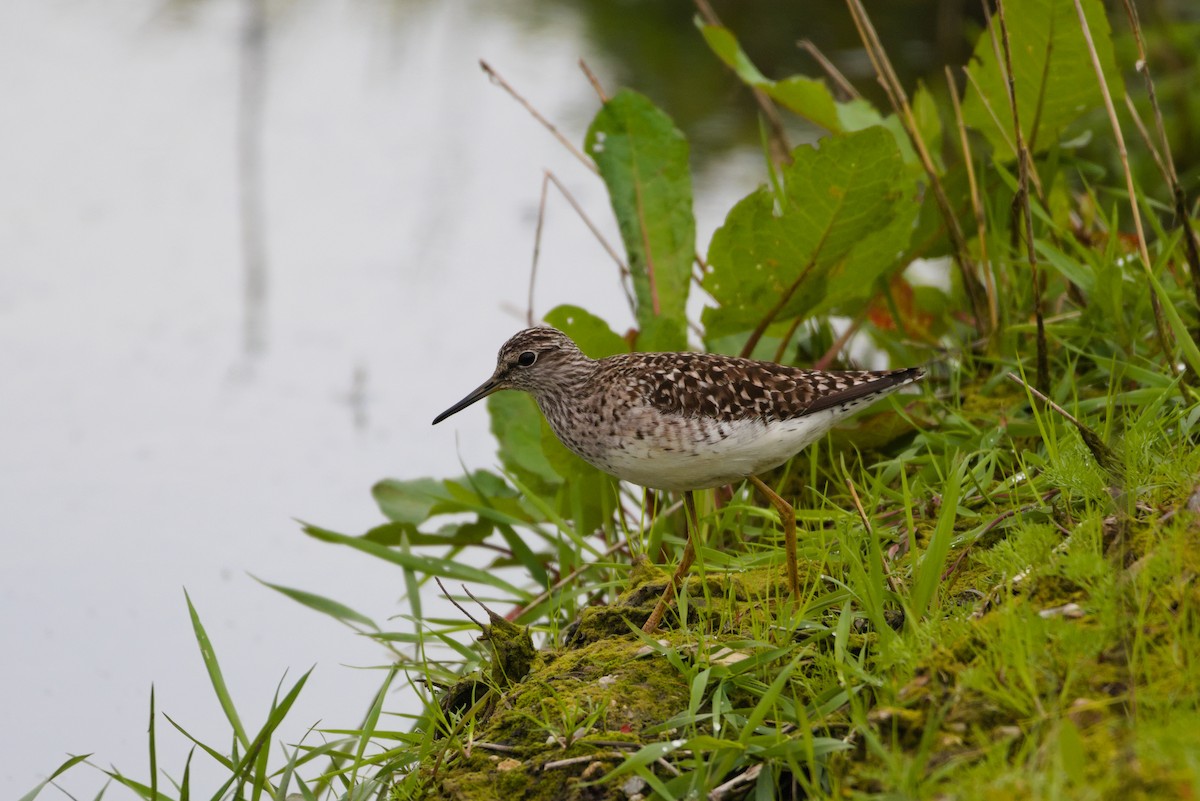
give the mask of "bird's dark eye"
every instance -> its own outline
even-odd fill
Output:
[[[518,356],[517,364],[522,367],[528,367],[534,364],[537,358],[536,352],[530,351],[525,351]]]

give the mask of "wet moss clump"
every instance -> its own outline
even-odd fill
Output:
[[[588,607],[563,635],[564,645],[534,653],[525,630],[493,615],[482,638],[494,648],[489,667],[464,679],[442,694],[441,707],[456,723],[450,735],[456,740],[418,769],[424,775],[419,798],[473,801],[492,799],[621,799],[638,796],[646,784],[633,776],[603,787],[594,783],[647,743],[671,734],[661,726],[689,704],[690,682],[664,655],[670,651],[696,656],[696,627],[720,633],[731,642],[745,635],[730,628],[739,608],[754,603],[742,588],[743,579],[762,592],[780,592],[784,574],[775,569],[732,575],[715,573],[683,583],[690,627],[659,630],[651,639],[639,631],[670,576],[666,572],[642,561],[631,570],[630,583],[614,604]],[[469,743],[463,742],[461,733],[468,728],[474,731]]]

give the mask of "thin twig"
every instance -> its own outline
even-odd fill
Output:
[[[1009,371],[1007,377],[1022,386],[1030,393],[1060,415],[1075,427],[1100,467],[1110,474],[1114,481],[1120,482],[1123,474],[1123,470],[1120,460],[1114,452],[1100,437],[1096,432],[1037,389],[1028,385],[1018,374]]]
[[[532,328],[534,324],[534,292],[546,209],[546,205],[550,176],[548,170],[543,176],[540,195],[533,250],[527,302],[526,321],[527,326]]]
[[[797,41],[797,46],[809,53],[832,81],[845,98],[852,100],[860,99],[861,95],[857,90],[838,69],[819,49],[813,42],[807,39]]]
[[[1132,97],[1129,93],[1125,93],[1124,98],[1127,110],[1145,145],[1165,179],[1169,181],[1167,167],[1159,150],[1137,111]]]
[[[623,759],[625,755],[619,752],[611,753],[596,752],[575,757],[545,762],[541,769],[543,772],[563,767],[584,763],[588,763],[602,759],[608,759],[612,760]]]
[[[564,135],[529,102],[512,87],[508,82],[485,61],[481,59],[479,64],[491,81],[502,88],[519,103],[570,152],[588,169],[598,174],[598,169],[595,164]]]
[[[470,591],[465,585],[460,585],[468,597],[488,613],[490,618],[503,620],[504,618],[496,613],[492,610],[475,596]]]
[[[1125,176],[1128,195],[1144,271],[1148,277],[1152,275],[1152,262],[1149,254],[1132,172],[1122,131],[1086,16],[1079,0],[1073,0],[1076,11],[1113,131]],[[1176,367],[1158,294],[1152,288],[1150,294],[1157,335],[1171,375],[1176,375]]]
[[[563,196],[612,259],[619,269],[623,290],[632,313],[636,308],[636,302],[629,284],[631,280],[631,274],[628,266],[615,248],[611,245],[575,198],[552,172],[547,171],[546,175]]]
[[[583,58],[579,58],[578,65],[584,73],[602,103],[608,103],[609,97],[598,78],[590,67]]]
[[[711,790],[708,795],[709,801],[723,801],[727,798],[731,797],[733,793],[741,787],[756,781],[763,768],[763,763],[756,763],[727,781]]]
[[[237,195],[243,275],[242,280],[243,305],[242,344],[244,355],[254,360],[265,351],[267,344],[267,321],[269,282],[263,159],[263,122],[267,83],[268,55],[267,51],[268,23],[265,0],[244,0],[245,12],[239,44],[237,130]]]
[[[449,601],[473,623],[483,631],[484,625],[477,620],[461,605],[450,595],[439,577],[435,576],[435,581],[441,590],[445,598]]]
[[[983,104],[995,123],[997,129],[1003,137],[1015,159],[1018,153],[1016,145],[1009,137],[1005,126],[1000,120],[970,71],[966,70],[967,77],[976,90],[977,97]],[[998,66],[1004,63],[1001,47],[989,6],[988,0],[981,2],[984,13],[986,27],[993,50],[993,55]],[[1043,199],[1044,195],[1041,181],[1035,165],[1031,165],[1031,178],[1037,191],[1038,197]],[[1008,92],[1010,88],[1006,82],[1005,87]]]
[[[667,761],[663,758],[659,758],[656,763],[670,774],[677,777],[681,775],[681,771],[675,766]]]

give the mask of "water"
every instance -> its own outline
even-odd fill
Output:
[[[385,663],[384,650],[257,584],[251,576],[336,597],[380,622],[397,612],[402,585],[395,569],[302,536],[294,517],[355,534],[381,521],[368,490],[381,477],[447,476],[495,462],[483,409],[433,429],[430,419],[488,375],[498,345],[522,324],[541,171],[551,168],[617,243],[602,186],[479,71],[484,56],[578,143],[597,102],[574,63],[585,56],[605,81],[612,76],[603,54],[592,52],[572,11],[543,8],[534,30],[479,3],[292,3],[265,19],[264,39],[254,43],[254,2],[160,3],[143,0],[7,0],[0,10],[0,306],[0,616],[1,798],[19,797],[72,751],[146,780],[146,723],[152,682],[159,707],[203,740],[225,748],[228,730],[212,694],[186,614],[184,587],[200,611],[247,727],[259,726],[280,677],[318,666],[281,736],[294,743],[310,725],[356,726],[382,674],[345,667]],[[626,326],[630,320],[610,260],[560,199],[552,199],[536,294],[536,311],[571,301]],[[705,240],[722,209],[757,182],[761,163],[753,151],[728,154],[698,184],[700,227]],[[178,778],[187,746],[160,718],[160,763]],[[77,768],[60,783],[87,798],[104,783],[101,773]],[[200,754],[192,770],[200,790],[220,773]],[[412,695],[396,693],[388,711],[413,711]]]

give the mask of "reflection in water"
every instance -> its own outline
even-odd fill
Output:
[[[264,224],[262,154],[262,113],[265,94],[266,68],[266,0],[243,0],[243,16],[239,50],[239,85],[237,131],[238,167],[238,205],[240,218],[243,277],[243,353],[250,361],[263,353],[266,344],[267,265]]]

